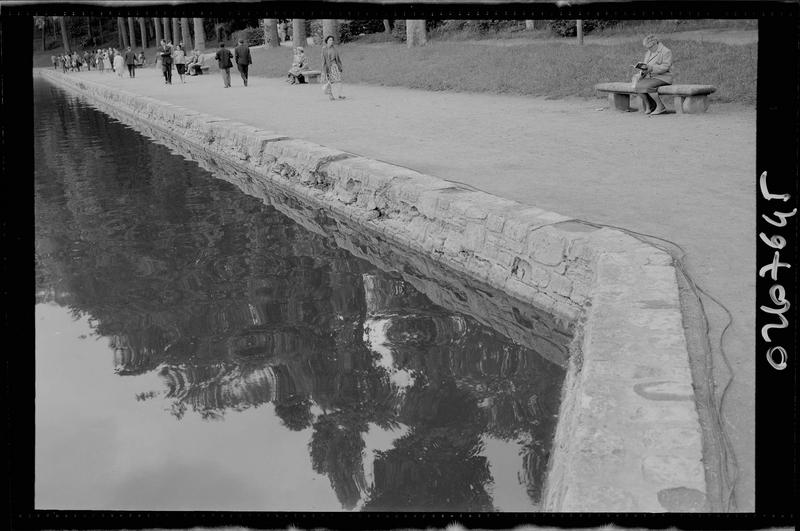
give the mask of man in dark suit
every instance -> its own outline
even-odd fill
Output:
[[[171,84],[172,70],[172,48],[171,44],[167,44],[165,40],[162,39],[158,48],[157,53],[160,55],[162,63],[162,70],[166,84]]]
[[[129,75],[131,78],[135,77],[136,58],[136,54],[132,50],[130,46],[128,46],[124,55],[124,59],[128,69]]]
[[[238,39],[238,45],[234,51],[235,59],[238,69],[243,80],[244,86],[246,87],[248,83],[248,70],[249,66],[252,62],[250,51],[248,46],[245,45],[243,39]]]
[[[220,43],[220,49],[215,53],[215,58],[218,62],[219,69],[222,73],[223,80],[225,89],[231,87],[230,74],[230,69],[233,65],[231,59],[233,54],[225,46],[225,42]]]

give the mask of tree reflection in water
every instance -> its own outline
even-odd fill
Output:
[[[136,400],[165,399],[177,420],[191,411],[213,421],[233,412],[269,404],[287,430],[311,430],[309,453],[314,470],[327,476],[343,508],[371,510],[493,510],[491,472],[482,448],[485,436],[521,443],[520,474],[534,508],[539,501],[564,371],[473,319],[441,309],[395,274],[384,272],[334,246],[329,239],[309,231],[227,183],[216,180],[187,161],[72,100],[39,97],[36,108],[36,244],[37,302],[55,302],[92,317],[97,334],[109,338],[117,372],[121,378],[156,371],[165,389],[142,391]],[[376,452],[371,474],[365,474],[365,435],[371,425],[404,433],[390,449]],[[88,149],[69,149],[75,141]]]

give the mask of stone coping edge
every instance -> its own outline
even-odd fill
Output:
[[[669,254],[615,229],[593,229],[564,216],[470,189],[431,176],[157,100],[84,79],[79,76],[35,68],[34,73],[87,98],[109,114],[128,116],[128,120],[160,129],[243,168],[254,178],[275,185],[380,233],[401,246],[426,254],[452,269],[475,278],[562,319],[575,333],[569,358],[562,361],[567,370],[562,401],[542,502],[543,510],[563,512],[650,512],[707,510],[705,472],[702,460],[702,435],[695,402],[675,268]]]

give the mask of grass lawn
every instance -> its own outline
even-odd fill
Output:
[[[404,44],[391,42],[374,44],[347,43],[340,46],[345,82],[408,87],[417,89],[514,94],[559,98],[572,96],[594,97],[594,83],[610,81],[629,81],[634,70],[629,66],[643,58],[644,50],[639,42],[614,45],[585,45],[581,47],[566,43],[541,43],[510,47],[502,47],[447,41],[431,41],[424,47],[409,49]],[[734,46],[724,44],[675,41],[667,44],[673,52],[676,83],[698,83],[715,85],[719,90],[710,97],[719,102],[736,102],[755,105],[756,98],[757,44]],[[291,63],[291,50],[287,48],[270,49],[260,48],[253,51],[252,75],[284,77]],[[311,69],[321,69],[320,47],[306,47]]]
[[[567,42],[542,42],[505,47],[455,40],[432,40],[424,47],[409,49],[402,43],[373,38],[368,42],[354,42],[340,45],[345,83],[408,87],[418,89],[527,95],[551,98],[576,97],[594,97],[593,85],[602,81],[629,81],[634,70],[629,66],[643,58],[644,50],[639,42],[629,42],[613,45],[588,44],[580,46]],[[715,85],[718,90],[710,99],[719,102],[734,102],[756,105],[757,44],[737,45],[690,41],[670,41],[667,33],[663,33],[663,41],[673,51],[675,83],[698,83]],[[287,46],[275,49],[258,47],[252,50],[253,62],[250,75],[283,78],[291,65],[292,51]],[[306,51],[311,69],[321,69],[320,46],[307,47]],[[34,52],[34,66],[50,66],[50,55],[60,52],[56,49],[45,52]],[[148,61],[152,65],[156,49],[152,47],[145,50]]]

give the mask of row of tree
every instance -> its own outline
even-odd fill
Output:
[[[204,18],[193,18],[191,25],[187,17],[178,18],[156,17],[116,17],[112,25],[117,30],[119,47],[147,48],[153,38],[157,43],[162,39],[175,42],[183,42],[187,49],[197,48],[201,50],[205,48]],[[71,37],[79,30],[83,33],[80,47],[92,47],[106,42],[104,20],[100,19],[97,24],[97,32],[94,31],[91,17],[83,17],[85,24],[77,24],[74,17],[44,17],[36,16],[34,20],[35,27],[41,31],[42,50],[46,50],[46,39],[48,28],[54,33],[59,27],[64,50],[69,53],[74,47]]]
[[[205,49],[206,35],[204,18],[193,18],[191,23],[188,17],[117,17],[111,21],[112,31],[116,31],[120,47],[148,47],[151,41],[160,42],[161,39],[184,42],[184,49]],[[91,47],[100,45],[106,42],[107,25],[101,18],[94,27],[91,17],[54,17],[36,16],[34,20],[35,27],[41,32],[41,50],[46,51],[48,30],[54,38],[59,29],[63,48],[68,53],[77,47]],[[425,20],[405,20],[408,47],[423,45],[428,41]],[[260,23],[264,31],[265,45],[272,47],[279,47],[278,19],[262,19]],[[292,41],[295,46],[304,46],[308,36],[305,19],[292,19]],[[339,39],[339,21],[335,19],[323,19],[322,30],[324,36],[332,35],[338,43]],[[214,31],[218,40],[224,36],[226,24],[214,24]],[[390,33],[393,29],[393,20],[383,20],[385,31]],[[73,38],[80,34],[79,46],[74,45]]]
[[[157,43],[162,39],[185,43],[183,48],[205,50],[206,32],[212,28],[218,42],[231,34],[232,23],[212,19],[207,29],[205,18],[195,18],[177,17],[117,17],[113,19],[99,19],[94,30],[92,17],[34,17],[34,24],[41,33],[42,51],[46,50],[48,28],[55,39],[59,28],[64,50],[70,52],[75,48],[72,38],[80,35],[80,48],[99,46],[106,42],[106,32],[108,27],[117,32],[119,47],[147,48],[153,40]],[[405,20],[406,43],[410,47],[425,45],[428,39],[425,19]],[[275,19],[259,19],[258,23],[263,30],[264,42],[268,47],[279,47],[281,41],[278,26],[286,21]],[[293,46],[304,46],[308,36],[306,19],[291,19],[291,30]],[[333,36],[337,43],[340,37],[339,19],[322,19],[321,24],[322,36]],[[384,32],[391,34],[394,30],[394,20],[383,20]],[[583,25],[580,21],[569,21],[576,25],[578,40],[582,43]],[[526,29],[535,29],[535,21],[527,20]],[[251,19],[247,24],[254,24],[256,19]]]
[[[407,43],[409,47],[423,45],[427,42],[427,36],[425,20],[406,20],[406,29]],[[278,31],[278,19],[262,19],[262,26],[264,30],[265,44],[271,47],[280,47],[280,39]],[[294,46],[304,46],[307,40],[306,19],[292,19],[292,40]],[[324,37],[333,36],[337,43],[339,39],[339,21],[335,19],[322,19],[322,33]],[[391,33],[393,29],[393,20],[383,20],[385,33]]]

